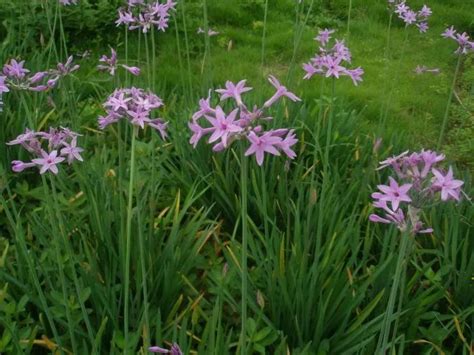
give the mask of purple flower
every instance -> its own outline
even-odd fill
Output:
[[[139,69],[141,68],[136,67],[132,67],[125,65],[123,65],[121,66],[132,74],[136,76],[140,75],[141,70]]]
[[[28,69],[24,68],[24,64],[25,62],[24,60],[19,62],[18,63],[15,59],[11,59],[10,64],[5,64],[3,68],[3,72],[6,76],[14,78],[20,79],[24,78],[26,74],[30,72]]]
[[[242,131],[242,127],[234,123],[236,116],[238,112],[238,108],[234,110],[226,117],[224,112],[220,106],[216,106],[216,111],[215,118],[206,115],[206,119],[212,124],[212,134],[209,139],[209,143],[213,143],[219,139],[221,139],[223,146],[227,147],[229,135]]]
[[[209,96],[205,99],[200,99],[199,102],[199,110],[194,113],[192,117],[193,120],[195,121],[200,118],[207,114],[215,114],[215,110],[210,106],[210,93],[209,91]]]
[[[426,22],[421,22],[417,24],[416,25],[421,33],[426,33],[429,28],[428,23]]]
[[[59,3],[62,5],[67,6],[71,5],[75,5],[77,4],[77,0],[59,0]]]
[[[48,170],[52,172],[53,174],[57,174],[58,173],[58,169],[56,165],[60,163],[66,159],[62,157],[57,157],[58,153],[56,150],[54,150],[50,153],[43,152],[42,157],[42,158],[33,159],[32,162],[36,164],[41,166],[40,170],[40,174],[44,174]]]
[[[282,140],[281,137],[275,136],[271,134],[274,134],[270,131],[265,133],[259,137],[252,130],[247,137],[251,144],[245,153],[245,157],[254,154],[258,165],[261,166],[263,163],[264,157],[264,153],[269,153],[273,155],[279,156],[280,153],[275,146],[279,146]]]
[[[6,77],[4,76],[0,76],[0,96],[3,93],[8,92],[10,91],[8,87],[5,83],[5,81]]]
[[[282,129],[269,130],[265,133],[262,123],[273,118],[265,116],[264,110],[268,108],[281,97],[285,96],[294,101],[301,101],[298,97],[289,91],[274,77],[270,76],[269,81],[278,91],[259,108],[256,104],[250,111],[242,100],[241,93],[251,90],[245,86],[245,80],[241,81],[236,85],[228,81],[225,89],[216,90],[221,96],[221,101],[232,97],[237,105],[227,116],[221,106],[217,106],[214,110],[211,106],[211,94],[205,99],[201,99],[199,103],[200,109],[192,115],[192,120],[188,125],[192,135],[189,141],[195,148],[203,136],[210,134],[209,143],[214,143],[212,151],[219,152],[227,148],[234,142],[239,140],[251,143],[244,154],[247,156],[255,154],[258,165],[262,165],[265,153],[280,155],[283,151],[290,159],[294,159],[297,155],[291,148],[298,142],[294,130]],[[205,128],[197,121],[203,116],[211,126]]]
[[[364,74],[364,70],[360,67],[359,67],[355,69],[347,69],[345,70],[345,74],[349,76],[352,80],[355,86],[358,86],[358,83],[363,81],[362,76]]]
[[[320,33],[315,39],[321,43],[322,47],[319,48],[319,52],[312,58],[310,63],[303,63],[303,69],[306,73],[303,78],[305,79],[309,79],[315,75],[323,75],[326,77],[333,77],[338,78],[342,75],[349,76],[356,86],[362,81],[363,69],[359,67],[354,69],[348,69],[343,64],[347,63],[351,64],[352,56],[349,49],[342,40],[335,40],[335,44],[331,47],[329,47],[330,35],[335,31],[331,30],[320,31]]]
[[[425,18],[427,18],[431,16],[432,15],[432,11],[427,5],[423,5],[422,9],[418,12],[418,16]]]
[[[71,142],[70,144],[66,143],[65,144],[64,148],[61,149],[61,156],[66,156],[68,164],[70,164],[75,160],[83,161],[83,159],[80,154],[80,153],[85,150],[81,149],[83,148],[77,147],[77,139],[78,138],[74,137]]]
[[[47,170],[55,174],[59,173],[57,165],[66,159],[61,156],[66,156],[70,165],[73,160],[83,161],[80,153],[84,149],[77,147],[77,137],[80,135],[66,128],[58,129],[50,128],[49,132],[36,132],[26,129],[25,133],[21,134],[15,139],[7,143],[7,145],[21,145],[29,152],[37,157],[30,162],[24,162],[16,160],[12,161],[12,170],[15,172],[20,172],[27,168],[35,166],[40,166],[40,174],[44,174]],[[43,149],[42,144],[46,141],[47,150]],[[58,154],[59,150],[61,152],[59,157]]]
[[[112,56],[108,57],[106,55],[102,55],[99,60],[99,62],[103,63],[106,65],[101,65],[103,64],[97,66],[97,69],[103,71],[108,71],[114,77],[117,66],[117,55],[116,51],[112,48],[111,49],[111,55]]]
[[[319,31],[318,35],[314,38],[317,41],[323,46],[325,46],[329,41],[331,37],[331,33],[332,34],[336,31],[334,30],[330,30],[326,28],[326,29]]]
[[[451,166],[445,176],[439,170],[435,169],[432,170],[434,176],[434,181],[432,186],[435,191],[441,191],[441,200],[445,201],[451,198],[457,201],[461,200],[460,199],[460,187],[465,183],[460,180],[455,180],[453,177],[453,172]]]
[[[165,3],[160,3],[160,1],[153,1],[149,3],[146,3],[142,0],[128,0],[128,9],[119,8],[118,13],[119,17],[116,22],[117,26],[122,25],[127,26],[129,30],[139,29],[144,33],[146,33],[154,27],[161,31],[165,31],[168,26],[170,15],[170,11],[175,9],[177,3],[169,0]]]
[[[376,193],[372,194],[373,198],[383,201],[387,201],[391,203],[393,209],[395,212],[398,208],[401,202],[412,202],[411,198],[407,194],[410,189],[413,185],[411,184],[406,184],[399,186],[396,180],[391,177],[388,178],[390,182],[388,186],[386,185],[377,185],[378,189],[383,193]]]
[[[15,160],[11,162],[12,166],[12,171],[19,173],[28,168],[30,168],[36,166],[36,164],[34,163],[26,163],[21,161]]]
[[[281,141],[278,145],[279,149],[285,153],[288,157],[289,159],[293,159],[296,157],[296,153],[290,148],[298,142],[298,139],[297,139],[293,129],[288,132],[287,136],[283,139]]]
[[[165,349],[158,346],[153,346],[147,349],[151,352],[156,353],[168,354],[175,355],[183,355],[182,351],[179,346],[178,344],[174,343],[170,349],[170,350]]]
[[[143,128],[147,125],[154,129],[158,130],[163,139],[168,135],[166,134],[167,124],[161,119],[152,119],[152,111],[163,106],[163,101],[158,96],[151,92],[145,92],[144,90],[133,87],[128,89],[117,89],[111,94],[103,105],[107,112],[107,116],[99,116],[98,120],[99,128],[103,129],[110,124],[117,122],[123,118],[128,120],[132,124]]]
[[[420,233],[431,233],[433,228],[425,228],[421,220],[421,211],[424,206],[431,206],[430,201],[437,202],[436,195],[439,191],[442,203],[450,199],[459,200],[463,181],[454,179],[451,166],[445,176],[435,166],[445,159],[444,155],[428,150],[422,150],[408,155],[408,151],[400,155],[381,162],[381,168],[391,166],[399,179],[406,183],[401,186],[393,177],[389,177],[390,181],[389,186],[378,185],[380,192],[373,193],[371,197],[375,200],[374,207],[384,210],[385,215],[382,217],[376,214],[370,215],[369,220],[378,223],[387,223],[395,224],[402,231],[408,230],[414,235]],[[390,201],[392,208],[387,207]]]
[[[224,89],[218,89],[215,91],[222,95],[221,96],[221,101],[225,100],[229,98],[233,98],[240,107],[243,103],[242,102],[241,94],[249,91],[253,89],[249,87],[245,87],[246,81],[246,80],[239,81],[236,86],[232,81],[227,81],[225,85],[227,87]]]
[[[278,100],[282,97],[285,96],[287,97],[294,102],[301,101],[301,99],[287,89],[285,86],[281,85],[279,81],[272,75],[270,75],[268,80],[277,90],[277,92],[268,100],[264,103],[264,107],[269,107],[271,106]]]
[[[446,29],[445,31],[441,36],[445,38],[450,38],[455,40],[456,39],[455,35],[456,33],[456,29],[455,31],[454,26],[450,26],[452,27]]]
[[[470,37],[469,36],[466,32],[462,33],[458,33],[454,28],[452,25],[451,27],[446,29],[444,33],[443,32],[442,37],[451,39],[457,42],[458,46],[457,50],[454,52],[457,54],[467,54],[471,52],[474,52],[474,41],[470,41]]]
[[[341,63],[341,59],[339,58],[328,57],[326,62],[325,65],[327,69],[326,73],[326,77],[330,77],[332,76],[336,78],[340,78],[339,77],[342,73],[346,72],[346,68],[343,67],[339,65]]]

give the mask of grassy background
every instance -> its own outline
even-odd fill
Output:
[[[248,353],[297,354],[373,354],[380,337],[398,254],[400,234],[395,229],[367,223],[371,208],[370,194],[376,185],[387,180],[386,172],[374,172],[378,161],[406,149],[432,148],[436,141],[454,65],[453,44],[438,36],[447,24],[473,31],[468,1],[433,1],[432,30],[425,36],[410,28],[406,53],[400,61],[405,29],[395,20],[389,61],[383,61],[388,16],[382,1],[353,1],[350,35],[346,34],[348,1],[306,1],[298,8],[295,1],[268,1],[264,63],[262,58],[265,0],[182,1],[167,33],[156,37],[158,65],[150,70],[152,59],[146,55],[145,37],[134,32],[127,37],[113,25],[120,1],[82,1],[80,6],[61,9],[69,54],[91,49],[93,56],[79,61],[82,71],[62,82],[60,88],[47,95],[6,95],[0,138],[2,168],[0,210],[0,352],[13,353],[71,352],[80,353],[146,353],[147,345],[179,342],[186,354],[235,354],[240,330],[241,182],[238,149],[215,155],[202,143],[195,151],[188,143],[189,135],[186,124],[200,97],[229,80],[247,79],[254,90],[247,100],[258,104],[272,92],[265,77],[274,73],[305,101],[300,105],[283,103],[271,110],[277,125],[295,127],[300,140],[297,160],[289,165],[282,159],[267,159],[263,169],[251,162],[249,181],[249,221],[252,238],[249,243],[249,292]],[[412,240],[393,328],[389,338],[393,353],[424,353],[469,354],[473,337],[474,211],[469,201],[426,209],[424,216],[436,233]],[[129,47],[129,61],[144,68],[143,76],[132,80],[134,85],[153,88],[167,103],[160,115],[170,120],[170,140],[163,143],[153,132],[141,131],[137,148],[137,180],[134,186],[130,304],[132,338],[125,344],[123,322],[126,209],[129,182],[130,128],[123,124],[99,133],[96,123],[102,103],[115,86],[129,85],[125,77],[114,79],[94,71],[99,55],[108,52],[108,45],[118,48],[120,58],[125,59],[125,42]],[[28,67],[37,71],[66,57],[58,24],[51,33],[56,8],[53,1],[16,2],[1,0],[0,14],[3,24],[1,62],[13,56],[27,59]],[[9,172],[9,160],[27,157],[17,149],[2,144],[19,134],[30,119],[39,129],[52,125],[68,125],[84,134],[79,143],[86,148],[85,162],[62,170],[58,177],[40,178],[33,170],[19,175]],[[313,38],[318,27],[337,27],[337,37],[346,37],[354,56],[354,65],[365,68],[364,82],[356,89],[346,77],[337,82],[333,132],[327,137],[328,89],[319,78],[304,83],[300,65],[315,51]],[[472,71],[467,60],[458,92],[463,103],[453,108],[448,144],[449,160],[472,165],[472,97]],[[379,125],[381,108],[385,103],[387,82],[395,87],[385,125]],[[418,63],[443,69],[440,76],[416,76],[411,72]],[[222,33],[208,42],[194,32],[206,24]],[[465,192],[472,192],[469,171],[460,164],[456,174],[466,180]],[[324,172],[321,145],[328,140],[330,168]],[[374,152],[372,148],[376,136],[385,138],[381,150]]]

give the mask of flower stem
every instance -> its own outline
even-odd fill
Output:
[[[130,174],[129,180],[128,199],[127,213],[126,234],[126,245],[125,268],[124,302],[124,317],[125,353],[126,355],[128,353],[129,339],[129,310],[130,276],[131,239],[132,219],[132,210],[133,194],[135,174],[135,151],[137,128],[135,125],[132,130],[131,145]]]
[[[347,39],[349,38],[350,34],[351,15],[352,11],[352,0],[349,0],[348,16],[347,25]]]
[[[462,57],[459,53],[457,62],[454,76],[450,91],[446,108],[439,137],[437,145],[437,149],[439,149],[442,143],[444,136],[449,115],[450,108],[456,85],[457,79],[460,69],[462,60],[461,59]]]
[[[396,268],[393,283],[391,289],[387,307],[384,317],[382,325],[382,331],[379,338],[377,346],[376,354],[384,354],[386,349],[391,329],[394,308],[401,278],[402,278],[402,271],[406,274],[406,270],[403,264],[409,261],[406,258],[408,245],[410,241],[411,235],[410,233],[402,233],[401,239],[402,238],[399,252],[397,260]]]
[[[247,222],[248,184],[248,160],[244,154],[244,150],[242,147],[241,162],[241,202],[242,236],[242,250],[241,254],[242,272],[242,293],[241,297],[242,307],[241,343],[241,354],[246,355],[246,333],[247,311],[247,292],[248,294],[247,286],[247,264],[248,230]]]
[[[267,25],[268,5],[268,0],[265,1],[264,16],[264,21],[262,37],[261,59],[261,67],[263,71],[265,56],[265,50],[266,30]]]
[[[325,159],[324,163],[325,173],[326,174],[327,174],[329,165],[329,152],[331,141],[332,133],[332,129],[334,117],[335,109],[335,87],[336,79],[334,78],[332,79],[331,88],[331,102],[330,113],[329,115],[326,136]]]

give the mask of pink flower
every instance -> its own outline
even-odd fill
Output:
[[[218,92],[221,96],[221,101],[225,100],[229,98],[233,98],[237,103],[240,107],[243,103],[242,102],[241,94],[249,91],[253,89],[249,87],[245,87],[246,81],[246,80],[239,81],[236,86],[232,81],[227,81],[225,85],[227,87],[224,89],[218,89],[214,91]]]
[[[411,198],[409,197],[407,193],[413,185],[411,184],[405,184],[400,187],[394,178],[388,177],[390,182],[388,186],[386,185],[377,185],[378,189],[383,193],[376,193],[372,194],[373,198],[383,201],[387,201],[392,204],[392,208],[395,212],[398,209],[400,202],[411,202]]]
[[[60,163],[65,160],[65,158],[56,156],[58,155],[58,154],[57,150],[53,150],[50,154],[47,153],[43,151],[42,158],[34,159],[31,161],[34,163],[41,166],[40,170],[40,174],[44,174],[48,170],[52,172],[53,174],[57,174],[58,173],[58,169],[56,165],[56,164]]]
[[[264,159],[264,153],[269,153],[274,155],[279,156],[280,154],[276,147],[280,145],[282,140],[280,137],[272,135],[273,133],[270,131],[265,133],[259,137],[252,130],[247,137],[251,144],[245,153],[245,157],[254,154],[255,154],[257,163],[260,167],[263,163]]]
[[[270,75],[268,80],[277,90],[277,92],[268,100],[264,103],[264,107],[266,107],[267,108],[271,106],[278,100],[282,97],[285,96],[287,97],[294,102],[301,101],[301,99],[287,89],[285,86],[281,85],[279,81],[272,75]]]
[[[24,60],[19,62],[18,63],[15,59],[11,59],[10,64],[5,64],[3,68],[3,71],[6,76],[15,78],[20,79],[25,78],[26,74],[30,72],[28,69],[24,68],[24,64],[25,62]]]
[[[136,76],[140,75],[141,70],[139,69],[141,68],[136,67],[132,67],[125,65],[123,65],[121,66],[132,74]]]
[[[67,161],[69,165],[70,164],[75,160],[83,161],[83,159],[80,154],[83,150],[82,148],[78,147],[77,146],[77,138],[75,137],[72,139],[70,144],[66,143],[64,148],[61,149],[61,155],[67,157]]]
[[[213,125],[212,129],[213,133],[209,139],[209,143],[213,143],[220,138],[225,148],[227,145],[229,136],[235,133],[242,131],[242,128],[238,125],[234,123],[238,110],[238,109],[233,110],[230,114],[226,117],[224,112],[220,106],[217,106],[215,118],[206,115],[206,119]]]
[[[5,81],[6,77],[4,76],[0,76],[0,96],[3,93],[8,92],[10,91],[8,87],[5,83]]]
[[[298,139],[297,139],[293,129],[288,132],[287,136],[283,139],[281,141],[278,145],[279,149],[285,153],[288,157],[288,158],[293,159],[296,157],[296,153],[290,148],[298,142]]]
[[[453,172],[450,166],[446,175],[443,175],[440,171],[436,169],[431,169],[435,177],[432,185],[433,189],[437,191],[441,190],[441,200],[445,201],[451,198],[458,201],[460,200],[460,187],[465,183],[460,180],[455,180],[453,177]]]
[[[329,41],[331,37],[331,33],[332,34],[336,31],[334,30],[325,29],[320,31],[319,32],[318,34],[314,39],[317,41],[323,46],[325,46]]]
[[[455,35],[456,33],[456,29],[455,31],[454,26],[450,26],[452,27],[446,29],[444,33],[442,33],[441,37],[447,38],[456,39]]]
[[[33,167],[36,165],[33,163],[26,163],[21,161],[15,160],[13,161],[12,162],[12,171],[17,172],[21,172],[27,168]]]

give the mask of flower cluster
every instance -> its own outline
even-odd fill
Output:
[[[290,148],[298,142],[293,129],[272,129],[268,131],[264,131],[260,121],[271,121],[272,117],[264,116],[264,110],[269,108],[284,96],[295,102],[301,100],[278,81],[274,76],[270,76],[269,81],[276,89],[275,94],[265,102],[261,108],[254,107],[250,111],[242,100],[242,94],[253,89],[245,86],[247,80],[243,80],[236,84],[226,81],[226,88],[216,90],[220,95],[221,102],[227,99],[233,99],[237,106],[227,115],[221,106],[211,107],[211,97],[210,92],[207,99],[201,99],[199,103],[200,108],[192,117],[192,121],[188,124],[193,134],[189,142],[195,147],[204,135],[210,135],[208,143],[214,143],[213,151],[221,151],[227,148],[236,140],[245,139],[251,144],[245,152],[246,156],[255,154],[257,164],[262,166],[265,153],[279,156],[281,151],[292,160],[297,154]],[[205,128],[198,123],[201,118],[205,119],[210,126]]]
[[[215,36],[219,34],[220,33],[216,31],[209,28],[206,33],[206,31],[200,27],[199,27],[197,31],[197,34],[208,34],[206,35],[210,37],[213,36]]]
[[[167,135],[166,130],[168,124],[159,118],[152,119],[152,111],[163,106],[163,102],[158,96],[151,92],[133,87],[132,88],[118,89],[111,94],[103,105],[107,112],[107,116],[100,116],[98,120],[100,129],[103,129],[110,124],[114,123],[123,118],[129,120],[132,124],[143,128],[147,125],[159,131],[162,138],[165,139]]]
[[[438,68],[429,68],[423,65],[422,66],[418,65],[414,70],[415,73],[419,75],[423,74],[424,73],[431,73],[436,75],[440,73],[440,69]]]
[[[166,3],[160,3],[160,1],[154,1],[148,4],[145,4],[144,0],[128,0],[127,9],[121,8],[118,11],[119,18],[116,22],[117,26],[122,25],[127,26],[130,30],[139,29],[145,34],[155,26],[159,30],[164,32],[168,26],[170,11],[175,9],[177,3],[172,0],[167,0]]]
[[[463,54],[474,53],[474,41],[470,41],[470,37],[469,36],[466,32],[460,33],[459,33],[455,30],[453,26],[450,26],[452,27],[446,29],[444,33],[443,32],[442,37],[451,39],[457,42],[458,46],[458,48],[455,53],[458,54]]]
[[[394,224],[402,231],[408,231],[413,234],[422,233],[431,233],[433,229],[424,227],[420,219],[420,215],[423,207],[437,201],[460,200],[461,188],[463,181],[454,179],[451,166],[447,172],[437,167],[438,163],[444,160],[445,156],[429,150],[411,153],[407,151],[399,155],[381,162],[378,170],[389,167],[394,171],[399,182],[394,177],[389,177],[389,185],[378,185],[379,192],[372,193],[374,207],[381,209],[385,213],[383,217],[372,213],[369,218],[371,222],[390,224]]]
[[[356,86],[362,81],[363,69],[359,67],[354,69],[348,69],[342,65],[345,63],[351,63],[352,58],[350,50],[345,46],[344,41],[335,40],[335,44],[331,47],[329,44],[331,39],[331,35],[336,31],[325,29],[320,31],[315,39],[320,44],[318,53],[307,63],[303,64],[303,68],[306,73],[303,79],[309,79],[315,74],[338,78],[345,75],[350,77]]]
[[[148,348],[149,351],[153,353],[158,353],[176,355],[183,355],[183,353],[178,344],[174,343],[170,349],[169,350],[158,346],[153,346]]]
[[[426,33],[429,27],[428,24],[428,18],[432,15],[432,11],[429,7],[425,5],[417,12],[412,10],[406,3],[406,1],[401,1],[389,0],[389,5],[393,6],[395,14],[397,14],[399,18],[405,22],[406,26],[410,25],[415,24],[421,33]]]
[[[110,75],[114,76],[116,71],[119,66],[130,72],[132,74],[136,76],[140,75],[140,68],[136,67],[132,67],[122,64],[118,64],[117,54],[115,50],[111,47],[111,56],[109,57],[105,56],[107,55],[102,55],[99,60],[99,62],[104,63],[97,66],[97,69],[101,71],[105,71],[109,72]]]
[[[3,68],[3,72],[4,76],[0,75],[0,93],[7,92],[11,89],[35,91],[45,91],[55,87],[60,78],[69,74],[79,69],[79,65],[72,65],[73,58],[71,55],[65,63],[58,63],[56,68],[38,72],[30,75],[30,70],[24,67],[25,61],[16,61],[15,59],[11,59],[9,63],[5,64]]]
[[[83,161],[80,153],[84,150],[77,146],[77,138],[79,134],[70,130],[71,129],[61,127],[60,129],[50,128],[49,132],[35,132],[28,129],[22,134],[15,139],[7,143],[7,145],[22,145],[28,152],[37,157],[29,162],[25,162],[17,160],[12,161],[12,170],[15,172],[21,172],[26,169],[36,166],[40,168],[40,174],[50,171],[54,174],[58,174],[58,169],[57,164],[61,163],[66,160],[69,165],[76,160]]]
[[[71,5],[75,5],[77,4],[77,0],[59,0],[59,3],[62,5],[67,6]]]

